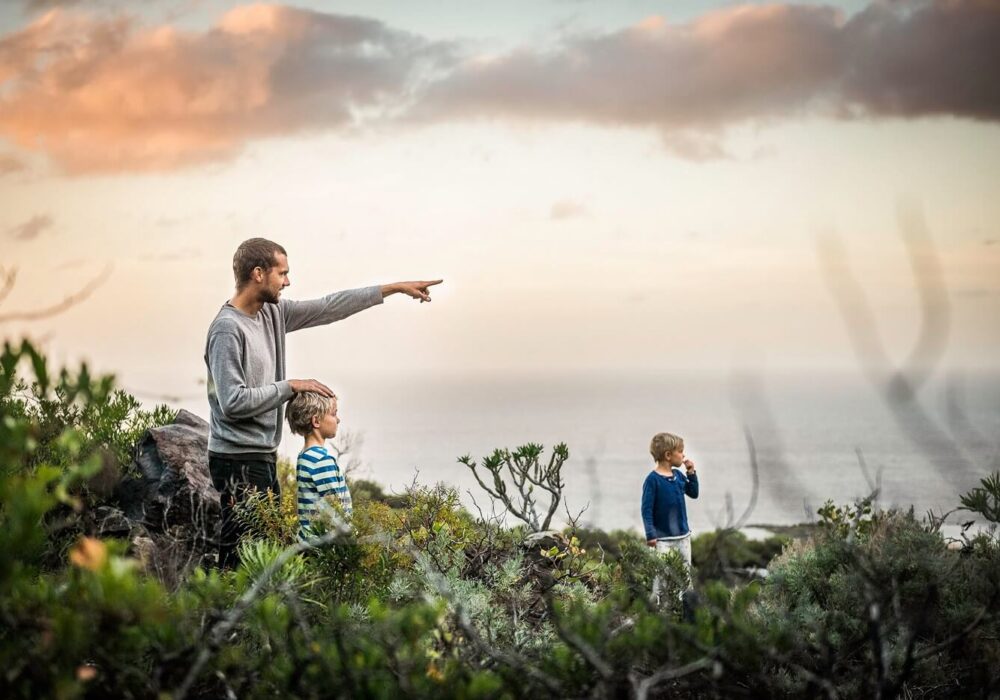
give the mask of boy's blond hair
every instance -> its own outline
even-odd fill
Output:
[[[650,453],[655,462],[660,462],[665,460],[668,454],[673,451],[684,446],[684,439],[678,436],[670,433],[662,432],[653,436],[650,445]]]
[[[333,405],[336,401],[336,397],[327,397],[315,392],[304,392],[296,395],[289,403],[286,414],[288,424],[294,433],[304,436],[313,431],[312,418],[317,417],[322,417],[329,413]]]

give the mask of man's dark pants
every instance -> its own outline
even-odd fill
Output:
[[[240,537],[246,528],[237,519],[235,511],[237,504],[242,503],[252,491],[272,491],[276,494],[281,493],[277,478],[275,462],[261,459],[242,459],[238,457],[220,457],[213,454],[209,458],[209,468],[213,484],[220,495],[221,517],[221,527],[219,549],[219,567],[223,569],[235,568],[240,563],[237,548]]]

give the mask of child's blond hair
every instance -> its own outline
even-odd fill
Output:
[[[289,403],[286,414],[288,424],[294,433],[304,436],[312,432],[313,428],[312,421],[314,417],[323,417],[330,411],[336,401],[336,397],[327,397],[315,392],[304,392],[296,395]]]
[[[650,445],[650,453],[654,461],[659,462],[665,460],[668,454],[684,446],[684,439],[671,433],[662,432],[653,436]]]

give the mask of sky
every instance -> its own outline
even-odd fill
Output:
[[[337,290],[401,280],[445,278],[428,306],[395,295],[381,307],[289,340],[289,374],[336,382],[338,376],[591,372],[726,372],[743,367],[803,371],[857,369],[864,344],[856,327],[860,307],[889,366],[916,359],[941,370],[998,370],[1000,301],[1000,1],[980,0],[772,3],[537,0],[496,3],[388,1],[257,4],[219,1],[12,0],[0,6],[0,283],[1,336],[34,338],[60,362],[88,361],[143,397],[203,397],[205,332],[232,290],[231,257],[241,240],[262,235],[289,250],[291,298],[313,298]],[[77,300],[59,314],[30,317],[67,299]]]

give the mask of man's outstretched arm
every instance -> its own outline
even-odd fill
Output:
[[[429,287],[442,283],[442,279],[430,281],[418,281],[400,282],[384,285],[381,288],[383,298],[395,293],[403,293],[422,302],[431,302]]]
[[[345,318],[374,305],[381,304],[384,298],[396,293],[403,293],[422,302],[431,300],[428,288],[442,282],[441,279],[431,281],[419,281],[399,282],[383,285],[337,292],[315,300],[299,301],[281,299],[279,304],[284,316],[286,332],[328,324]]]

